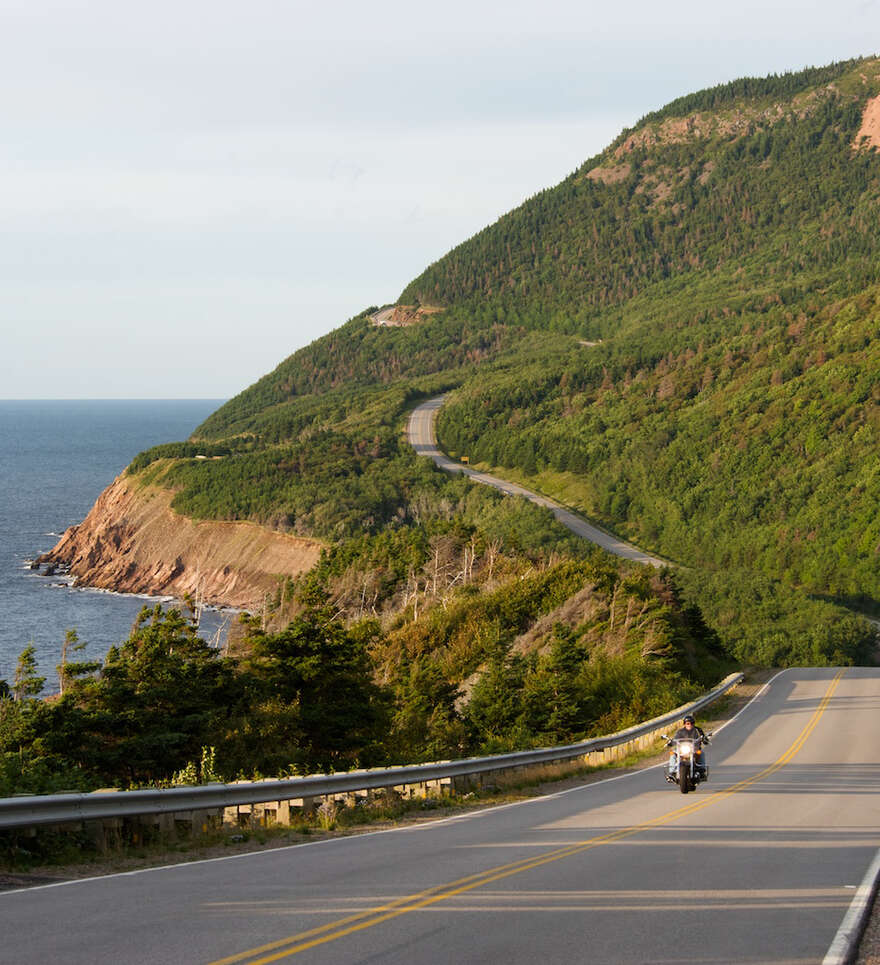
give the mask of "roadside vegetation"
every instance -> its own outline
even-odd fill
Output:
[[[280,776],[433,760],[571,741],[613,731],[681,704],[724,676],[732,664],[693,609],[682,605],[673,577],[635,566],[626,572],[599,554],[578,558],[503,552],[473,532],[447,535],[429,542],[421,564],[398,582],[399,607],[381,614],[377,597],[359,594],[358,570],[324,561],[323,569],[280,591],[263,615],[244,615],[225,651],[218,651],[200,637],[193,619],[174,609],[144,609],[128,640],[110,650],[103,663],[75,662],[77,640],[69,638],[65,663],[58,667],[60,694],[41,700],[44,682],[30,649],[23,653],[16,676],[0,701],[0,795],[103,787],[164,786],[196,780]]]

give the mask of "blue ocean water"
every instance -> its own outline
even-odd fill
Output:
[[[31,642],[37,650],[40,675],[47,677],[46,692],[57,691],[56,667],[67,628],[76,629],[89,657],[102,658],[108,647],[125,639],[140,608],[150,599],[70,587],[58,579],[34,574],[26,562],[51,548],[65,528],[83,520],[100,492],[122,471],[137,453],[155,444],[186,439],[201,422],[221,404],[223,400],[172,400],[18,401],[0,400],[0,678],[11,682],[20,651]],[[213,634],[223,619],[208,612],[201,628],[204,635]]]

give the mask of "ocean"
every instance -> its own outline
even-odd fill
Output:
[[[157,602],[150,598],[70,587],[62,578],[40,576],[29,570],[27,562],[52,547],[66,527],[81,522],[102,490],[124,469],[137,453],[155,444],[185,439],[224,400],[166,400],[18,401],[0,400],[0,637],[0,678],[12,683],[19,654],[31,642],[36,648],[40,675],[46,677],[45,693],[57,692],[57,667],[66,630],[75,628],[89,658],[103,658],[110,646],[126,639],[142,606]],[[200,627],[202,635],[212,640],[227,618],[216,611],[207,611]]]

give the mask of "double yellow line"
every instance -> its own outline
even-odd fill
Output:
[[[244,962],[250,965],[265,965],[333,941],[503,879],[601,846],[619,841],[699,811],[753,785],[775,773],[792,760],[812,733],[826,709],[845,671],[840,669],[830,684],[821,702],[795,741],[777,760],[753,776],[675,810],[643,823],[611,832],[530,858],[494,867],[480,873],[461,878],[394,901],[276,941],[215,961],[209,965],[233,965]]]

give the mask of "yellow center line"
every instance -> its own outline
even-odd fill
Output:
[[[845,671],[841,669],[833,679],[818,707],[791,746],[774,762],[750,778],[738,782],[711,795],[640,824],[610,832],[545,853],[485,870],[341,919],[210,963],[210,965],[227,965],[247,961],[252,965],[264,965],[335,940],[503,879],[608,844],[613,843],[674,821],[708,807],[774,774],[792,760],[812,733],[826,709]]]

